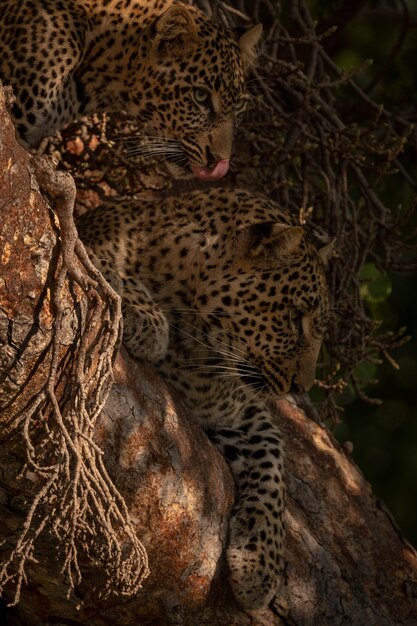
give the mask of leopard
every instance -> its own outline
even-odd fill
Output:
[[[248,102],[245,79],[256,58],[262,26],[233,30],[216,23],[196,7],[172,0],[3,0],[0,4],[0,80],[13,87],[15,100],[12,111],[19,138],[25,147],[37,147],[44,137],[83,115],[110,113],[125,113],[143,129],[145,140],[133,137],[128,147],[145,156],[165,160],[173,177],[211,181],[221,179],[229,170],[234,131]]]
[[[134,358],[152,363],[163,379],[180,397],[228,463],[236,485],[236,501],[229,520],[225,565],[236,601],[245,609],[256,610],[267,606],[278,591],[283,572],[285,487],[283,441],[271,405],[271,400],[291,394],[304,394],[312,385],[329,309],[329,292],[326,275],[331,246],[306,225],[265,196],[241,189],[206,188],[171,197],[154,199],[117,201],[117,211],[110,202],[82,217],[78,225],[80,236],[96,265],[122,296],[124,324],[123,343]]]

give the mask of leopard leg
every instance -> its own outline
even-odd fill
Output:
[[[218,447],[229,463],[237,485],[237,501],[229,523],[229,543],[226,551],[231,583],[236,599],[245,608],[254,610],[265,607],[277,592],[283,568],[283,518],[285,491],[283,476],[283,452],[281,435],[272,422],[270,414],[264,406],[250,405],[244,411],[240,424],[208,433],[214,444]]]
[[[136,358],[142,359],[153,362],[159,361],[165,357],[169,341],[169,328],[167,320],[163,312],[155,302],[144,285],[137,279],[128,279],[123,285],[123,301],[122,308],[124,324],[123,341],[130,353]]]
[[[167,351],[169,339],[169,328],[165,315],[155,302],[146,288],[138,277],[122,279],[117,270],[115,260],[104,259],[100,258],[89,249],[89,254],[94,264],[98,267],[112,287],[122,296],[123,332],[123,342],[130,354],[136,358],[147,361],[156,362],[164,358]]]

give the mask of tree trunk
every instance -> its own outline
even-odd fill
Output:
[[[81,576],[67,598],[68,582],[62,572],[61,547],[47,526],[35,541],[35,559],[26,563],[27,582],[23,582],[18,606],[7,609],[8,625],[81,624],[91,626],[170,625],[296,625],[414,626],[417,622],[417,553],[404,539],[388,511],[374,495],[358,469],[324,426],[311,419],[290,397],[276,403],[276,417],[285,438],[288,495],[286,517],[286,567],[279,595],[267,610],[251,613],[240,610],[233,599],[222,554],[227,538],[227,519],[233,506],[234,487],[227,465],[192,418],[150,367],[134,362],[121,349],[114,365],[115,382],[95,427],[94,440],[103,452],[104,464],[127,507],[134,530],[147,551],[150,573],[133,597],[125,597],[117,586],[103,598],[98,592],[105,588],[103,562],[90,551],[80,555]],[[0,488],[2,559],[5,563],[17,540],[29,508],[46,478],[25,467],[29,441],[37,442],[37,422],[50,419],[47,407],[35,415],[31,433],[24,431],[24,416],[31,410],[50,373],[55,314],[51,299],[60,260],[57,250],[57,228],[48,205],[36,185],[28,154],[16,144],[4,93],[0,85],[0,198],[1,224],[0,325],[1,369],[0,422],[2,430]],[[74,321],[88,305],[88,296],[67,275],[62,296],[64,333],[60,336],[59,356],[62,373],[78,358],[79,350],[70,351],[78,332]],[[3,590],[6,601],[14,599],[15,581],[10,579]],[[62,374],[56,393],[59,402],[64,396],[65,378]],[[41,514],[47,512],[50,502],[40,503]]]

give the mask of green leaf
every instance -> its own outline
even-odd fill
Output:
[[[363,300],[369,303],[374,304],[384,302],[390,295],[392,291],[392,285],[390,276],[379,271],[377,267],[372,263],[366,263],[362,269],[360,275],[360,279],[362,283],[360,289],[360,294]]]
[[[377,370],[377,368],[374,364],[365,362],[358,365],[355,369],[355,375],[358,380],[363,382],[375,379]]]

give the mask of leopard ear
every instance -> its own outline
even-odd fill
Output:
[[[279,223],[268,223],[264,224],[256,224],[252,226],[252,241],[249,251],[250,256],[255,257],[262,255],[272,255],[278,257],[291,255],[299,248],[304,232],[302,226],[291,226]]]
[[[327,266],[330,259],[334,256],[335,256],[335,249],[336,239],[333,239],[328,243],[323,246],[319,249],[319,255],[321,259],[325,266]]]
[[[239,46],[241,50],[245,71],[249,70],[255,63],[258,53],[257,47],[262,34],[263,29],[262,24],[258,24],[249,30],[245,31],[243,35],[241,35],[238,41]]]
[[[185,56],[190,52],[197,37],[197,27],[192,14],[192,10],[184,5],[179,5],[175,4],[162,14],[155,24],[155,35],[152,41],[152,45],[153,53],[160,57],[168,56],[181,57]]]

